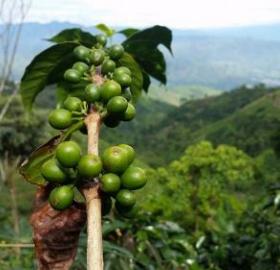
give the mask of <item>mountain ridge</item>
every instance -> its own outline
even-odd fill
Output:
[[[216,89],[229,90],[241,84],[255,84],[261,82],[271,85],[280,85],[280,24],[256,27],[228,29],[196,30],[173,30],[174,37],[173,44],[174,58],[166,53],[167,63],[168,87],[172,88],[181,85],[195,85],[209,87]],[[53,23],[45,24],[28,23],[24,24],[22,35],[14,67],[14,76],[15,80],[19,80],[26,66],[36,54],[51,44],[45,40],[65,28],[79,27],[79,25],[66,23]],[[83,27],[87,31],[93,31],[93,28]],[[263,32],[270,33],[266,35]]]

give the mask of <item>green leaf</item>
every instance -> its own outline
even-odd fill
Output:
[[[165,85],[167,80],[165,72],[166,70],[166,65],[165,61],[164,56],[160,50],[156,49],[149,48],[149,44],[144,44],[140,41],[133,44],[136,46],[133,50],[133,54],[139,64],[145,72]]]
[[[139,29],[133,28],[127,28],[125,29],[124,29],[118,32],[119,33],[123,34],[123,35],[127,37],[125,38],[128,38],[138,32],[139,32]]]
[[[125,40],[123,44],[126,48],[132,46],[135,42],[139,43],[144,43],[148,42],[151,46],[151,48],[157,48],[157,46],[161,44],[164,46],[172,53],[171,45],[172,39],[172,33],[170,29],[162,26],[156,25],[156,26],[149,28],[143,30],[136,33],[131,36],[126,40]]]
[[[106,25],[104,24],[99,24],[95,26],[97,29],[101,31],[109,37],[113,36],[115,34],[115,30],[114,30]]]
[[[143,88],[145,92],[148,92],[149,87],[151,83],[151,81],[149,75],[144,71],[142,71],[143,79]]]
[[[172,35],[171,31],[168,28],[160,26],[155,26],[150,28],[139,31],[131,35],[128,39],[123,42],[123,47],[124,45],[126,51],[132,55],[139,64],[144,72],[149,76],[151,76],[163,83],[166,84],[166,66],[165,59],[163,54],[158,48],[159,45],[163,45],[172,53],[171,47]],[[145,83],[145,90],[148,90],[147,86],[149,81],[146,78]]]
[[[63,76],[66,69],[71,68],[72,66],[77,60],[73,53],[69,53],[69,54],[62,58],[60,60],[50,73],[49,72],[48,79],[48,84],[53,84],[58,82],[64,80]]]
[[[71,42],[65,42],[53,46],[45,50],[36,56],[28,66],[25,71],[23,76],[21,80],[20,92],[24,106],[29,110],[31,110],[34,101],[37,95],[43,90],[45,86],[55,82],[58,80],[57,74],[55,77],[53,72],[57,71],[58,67],[61,70],[65,69],[70,63],[69,58],[71,57],[73,50],[77,45],[77,43]]]
[[[49,41],[56,43],[70,42],[75,42],[79,43],[88,47],[91,47],[95,45],[96,43],[96,37],[90,33],[88,32],[82,31],[81,29],[77,28],[73,28],[71,29],[67,29],[62,31],[56,35],[49,39]]]
[[[29,182],[37,185],[42,186],[46,184],[46,180],[41,176],[40,169],[43,163],[49,159],[54,155],[54,151],[56,147],[59,143],[61,139],[60,135],[54,137],[49,141],[45,144],[41,146],[32,153],[29,158],[22,163],[19,170],[20,174]]]
[[[79,129],[83,126],[83,120],[81,120],[72,125],[72,126],[63,133],[54,137],[46,143],[41,146],[31,153],[28,159],[24,161],[21,165],[19,169],[20,174],[29,182],[40,186],[44,186],[47,182],[42,176],[40,170],[43,163],[54,156],[55,150],[59,143],[65,140],[69,139],[69,138],[73,132]]]
[[[141,93],[141,91],[143,87],[143,75],[141,69],[139,65],[130,54],[126,53],[125,53],[121,59],[120,58],[119,63],[121,66],[125,66],[127,67],[131,70],[132,74],[132,82],[130,88],[132,95],[134,99],[137,99]]]
[[[62,107],[63,106],[63,102],[65,101],[69,94],[69,92],[66,87],[64,83],[58,83],[56,89],[56,98],[58,107]]]

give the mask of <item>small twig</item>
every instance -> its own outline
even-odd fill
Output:
[[[9,105],[10,107],[12,101],[16,95],[18,91],[18,86],[15,86],[15,87],[12,94],[9,96],[8,100],[5,104],[0,113],[0,122],[2,121],[9,108]]]

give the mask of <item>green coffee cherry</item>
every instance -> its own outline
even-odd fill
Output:
[[[128,102],[127,101],[124,97],[120,96],[114,96],[116,97],[112,97],[107,104],[107,110],[109,113],[116,114],[125,112],[128,106]]]
[[[78,71],[82,74],[89,70],[89,67],[86,63],[82,62],[76,62],[73,66],[72,68]]]
[[[116,196],[117,203],[124,207],[133,207],[135,205],[136,201],[136,199],[134,193],[128,190],[123,189],[119,191]]]
[[[101,67],[101,72],[104,74],[112,73],[115,69],[116,67],[116,63],[112,60],[108,59],[104,61]]]
[[[100,100],[101,96],[101,91],[99,87],[98,87],[94,84],[88,84],[86,88],[85,89],[85,100],[88,102],[93,103]]]
[[[67,176],[63,170],[61,168],[55,159],[50,159],[43,164],[41,168],[41,173],[44,178],[48,181],[54,183],[62,183],[66,182],[67,178]]]
[[[78,171],[81,176],[90,178],[98,176],[101,173],[102,169],[102,163],[99,157],[95,155],[91,154],[87,154],[89,155],[82,156],[78,164]]]
[[[112,45],[109,50],[109,54],[110,56],[113,60],[117,60],[117,59],[121,58],[124,52],[124,50],[123,46],[119,44],[114,44],[116,45]]]
[[[64,210],[71,206],[73,204],[74,198],[74,192],[72,187],[68,186],[59,186],[61,187],[54,188],[51,192],[49,196],[49,202],[54,209],[59,210]]]
[[[123,187],[130,190],[140,189],[141,188],[146,184],[147,180],[147,178],[145,172],[142,168],[131,166],[125,171],[121,177],[121,182]]]
[[[111,98],[115,96],[119,96],[121,93],[122,92],[121,87],[118,83],[112,80],[109,80],[105,82],[101,85],[101,98],[106,102]]]
[[[128,163],[131,164],[133,161],[135,157],[135,150],[130,145],[126,144],[119,144],[121,145],[117,145],[122,148],[126,151],[128,159]]]
[[[65,109],[54,109],[50,114],[48,118],[49,123],[53,128],[61,130],[64,129],[68,128],[72,123],[72,113],[69,111]]]
[[[87,61],[89,57],[90,51],[87,47],[80,45],[75,48],[73,52],[74,52],[74,54],[77,58],[78,59],[83,61]]]
[[[60,164],[64,167],[70,168],[74,168],[78,163],[80,161],[81,155],[81,150],[79,146],[76,142],[72,141],[66,141],[59,144],[56,150],[56,157]]]
[[[101,49],[94,49],[90,54],[90,60],[92,64],[96,66],[100,65],[103,61],[105,56],[105,52]]]
[[[79,98],[75,97],[73,97],[69,96],[69,98],[68,96],[64,102],[64,108],[72,112],[75,111],[80,111],[82,107],[82,102]]]
[[[122,73],[117,75],[115,74],[114,73],[113,79],[117,82],[123,87],[127,87],[131,85],[132,80],[130,76],[129,75],[125,73]]]
[[[101,34],[99,35],[97,35],[96,38],[97,42],[103,46],[105,46],[107,42],[107,37],[105,35]]]
[[[127,168],[129,164],[128,161],[128,157],[126,152],[122,147],[114,146],[106,149],[103,154],[102,157],[103,166],[107,172],[116,173],[116,174],[123,173]]]
[[[130,76],[131,76],[131,70],[129,68],[122,66],[117,68],[116,68],[114,72],[114,75],[117,76],[122,74],[126,74]]]
[[[80,82],[81,78],[81,74],[78,70],[71,68],[73,69],[69,69],[65,71],[64,75],[64,79],[69,82],[76,83]]]
[[[104,192],[109,193],[116,193],[120,189],[121,183],[120,177],[118,175],[111,173],[107,173],[109,174],[104,174],[101,178],[101,188]]]
[[[130,121],[134,118],[136,114],[136,110],[134,106],[130,103],[128,103],[128,106],[122,117],[122,120],[125,121]]]

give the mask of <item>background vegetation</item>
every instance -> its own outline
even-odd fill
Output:
[[[103,128],[101,147],[126,142],[134,146],[138,155],[138,162],[147,169],[149,181],[146,187],[137,194],[139,202],[138,208],[128,219],[110,215],[105,217],[103,230],[104,242],[105,269],[192,270],[280,270],[280,222],[279,215],[280,193],[280,88],[254,82],[271,82],[275,85],[279,84],[279,25],[265,27],[249,28],[244,33],[235,28],[226,32],[213,31],[199,32],[175,31],[174,61],[168,58],[170,83],[166,89],[153,84],[148,94],[143,94],[138,102],[136,119],[128,125],[124,122],[115,130]],[[8,79],[0,93],[0,110],[11,101],[8,111],[0,122],[0,270],[35,269],[32,235],[28,220],[31,211],[35,188],[20,177],[16,167],[34,149],[54,133],[46,122],[46,116],[54,105],[54,92],[52,88],[39,95],[35,109],[37,114],[28,117],[24,112],[20,98],[16,93],[16,83]],[[70,25],[54,23],[46,25],[26,24],[16,63],[13,69],[16,81],[22,73],[23,68],[35,53],[47,46],[47,42],[33,38],[35,33],[40,33],[43,39]],[[81,234],[77,258],[72,268],[76,270],[86,269],[86,231]],[[85,136],[79,133],[74,139],[85,145]],[[32,48],[26,45],[32,37]]]
[[[146,166],[149,177],[149,184],[138,195],[140,203],[132,220],[109,216],[104,221],[105,257],[107,269],[267,269],[279,269],[280,262],[279,235],[280,226],[278,208],[280,200],[278,143],[279,133],[279,90],[275,88],[268,88],[263,85],[258,85],[253,88],[242,86],[222,95],[183,102],[180,106],[157,101],[147,95],[140,98],[136,120],[128,128],[125,123],[113,131],[102,128],[102,146],[120,142],[124,139],[135,146],[140,155],[138,162]],[[24,181],[16,172],[17,163],[53,132],[45,122],[45,116],[53,104],[53,93],[51,89],[40,97],[38,104],[44,101],[45,108],[37,111],[36,118],[26,118],[20,100],[16,97],[1,124],[0,138],[1,168],[1,178],[0,215],[1,221],[0,244],[23,243],[32,244],[28,217],[32,208],[32,199],[34,195],[34,187]],[[34,269],[34,256],[32,246],[23,248],[2,248],[0,254],[0,269]],[[79,246],[78,256],[73,269],[85,269],[85,237],[83,233]],[[8,88],[0,102],[4,104],[9,95]],[[83,142],[85,136],[81,134],[74,138]]]

